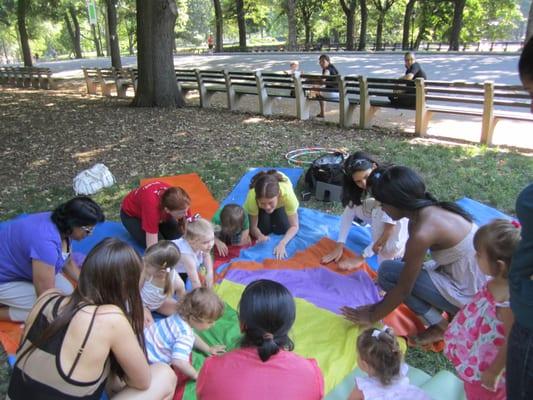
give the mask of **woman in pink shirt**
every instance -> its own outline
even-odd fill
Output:
[[[239,400],[243,399],[266,400],[292,400],[296,399],[309,400],[322,399],[324,392],[324,383],[322,374],[315,360],[304,358],[291,352],[295,345],[287,335],[295,320],[295,303],[291,294],[282,284],[269,280],[259,280],[251,283],[244,289],[239,306],[239,319],[243,337],[241,341],[241,347],[218,357],[211,357],[206,360],[200,372],[197,382],[197,397],[201,400]]]

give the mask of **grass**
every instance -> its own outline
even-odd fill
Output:
[[[425,177],[429,190],[441,200],[455,200],[467,196],[512,214],[517,193],[533,179],[533,161],[531,156],[519,152],[473,145],[453,145],[406,136],[389,129],[377,128],[363,131],[342,129],[332,124],[298,121],[291,117],[264,118],[247,112],[232,113],[217,107],[204,110],[193,106],[180,109],[136,109],[128,107],[128,101],[79,96],[78,91],[51,92],[7,89],[0,92],[0,113],[2,117],[0,171],[0,219],[6,220],[18,214],[50,209],[73,196],[72,179],[78,171],[103,161],[117,177],[118,184],[95,195],[94,199],[102,206],[108,219],[117,220],[122,198],[144,177],[197,172],[217,199],[222,200],[250,166],[288,166],[284,156],[288,151],[296,148],[317,146],[343,148],[350,152],[360,149],[376,154],[381,160],[411,166]],[[411,349],[406,356],[409,363],[432,374],[441,369],[452,369],[442,355]],[[311,200],[301,205],[340,215],[341,205]],[[303,189],[301,182],[296,192]]]

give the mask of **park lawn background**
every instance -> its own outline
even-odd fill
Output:
[[[82,87],[63,83],[59,91],[45,91],[6,89],[0,90],[0,220],[6,220],[19,214],[51,209],[73,196],[72,179],[78,172],[100,161],[107,165],[117,179],[117,184],[93,196],[105,211],[107,219],[118,220],[121,199],[143,178],[197,172],[218,200],[225,197],[248,168],[259,166],[289,166],[284,157],[287,152],[297,148],[317,146],[343,148],[350,152],[362,150],[375,154],[380,160],[410,166],[423,174],[430,191],[440,200],[456,200],[467,196],[513,215],[515,200],[520,190],[533,180],[533,155],[499,148],[440,142],[434,139],[415,138],[398,132],[393,128],[343,129],[322,121],[299,121],[291,117],[265,118],[256,114],[226,111],[221,101],[215,101],[215,108],[199,109],[195,98],[191,99],[191,105],[181,109],[131,108],[128,100],[84,96]],[[407,362],[432,374],[443,368],[453,369],[442,355],[411,349],[407,355]],[[301,205],[340,215],[342,209],[339,204],[311,200]],[[304,189],[300,182],[297,193]],[[254,103],[256,98],[248,97]]]

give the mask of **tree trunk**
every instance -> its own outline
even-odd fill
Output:
[[[411,27],[411,20],[413,13],[416,0],[409,0],[406,6],[404,16],[403,25],[402,48],[404,50],[409,50],[410,29],[415,27]]]
[[[296,0],[287,0],[286,5],[287,5],[288,27],[288,51],[296,51],[298,46],[297,41],[297,30],[296,7]]]
[[[29,0],[18,0],[17,7],[17,21],[19,34],[20,36],[21,48],[24,64],[27,68],[33,66],[31,50],[30,50],[28,34],[27,32],[25,19],[27,10],[29,5]]]
[[[69,32],[73,41],[74,52],[76,60],[83,58],[81,48],[81,38],[80,27],[79,22],[77,18],[77,12],[73,5],[69,5],[68,10],[73,23],[73,30],[70,26]],[[68,17],[67,20],[68,22]]]
[[[384,20],[384,14],[381,13],[381,10],[379,15],[378,18],[376,32],[376,39],[375,50],[378,51],[382,50],[382,36]]]
[[[341,6],[346,16],[346,50],[354,50],[354,43],[355,21],[355,10],[357,6],[357,0],[351,0],[347,5],[345,0],[340,0]]]
[[[525,37],[526,44],[533,34],[533,2],[532,0],[531,5],[529,11],[527,24],[526,33],[526,39]]]
[[[449,45],[449,51],[459,51],[459,46],[460,34],[462,26],[464,7],[465,9],[466,0],[455,0],[453,22],[450,34]]]
[[[106,0],[107,10],[107,20],[108,30],[109,36],[108,36],[110,52],[111,56],[111,63],[113,67],[118,68],[122,68],[120,53],[119,40],[117,32],[117,19],[116,4],[116,0]]]
[[[128,31],[128,45],[129,55],[132,56],[134,55],[134,39],[135,41],[134,31]]]
[[[220,0],[213,0],[215,12],[215,52],[223,52],[223,17],[221,4]]]
[[[308,50],[310,49],[311,39],[311,25],[309,21],[304,21],[305,39],[305,49]]]
[[[93,38],[93,40],[95,47],[97,55],[97,57],[102,57],[103,55],[97,35],[96,30],[96,26],[93,24],[91,24],[91,31]]]
[[[132,105],[139,107],[171,107],[176,106],[180,107],[184,105],[184,99],[177,87],[175,75],[172,48],[172,43],[174,36],[174,30],[177,14],[177,8],[175,0],[136,0],[137,14],[138,76],[138,87]]]
[[[360,0],[361,16],[360,34],[358,47],[358,51],[364,51],[366,48],[366,40],[368,16],[368,11],[367,4],[366,0]]]
[[[241,52],[246,52],[246,27],[244,13],[244,0],[236,0],[237,14],[237,19],[239,35],[239,47]]]

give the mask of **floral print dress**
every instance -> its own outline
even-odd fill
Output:
[[[481,382],[481,373],[487,369],[495,359],[499,350],[505,343],[505,328],[503,322],[499,320],[496,313],[498,307],[510,307],[509,302],[497,303],[486,284],[481,291],[477,293],[471,302],[461,309],[450,324],[444,336],[445,345],[444,354],[454,365],[459,376],[466,382]],[[505,386],[505,375],[504,372],[496,385],[496,390]]]

